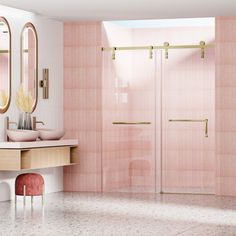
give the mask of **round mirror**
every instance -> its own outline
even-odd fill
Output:
[[[32,96],[33,101],[33,105],[31,111],[32,113],[35,109],[37,104],[38,90],[38,41],[36,29],[32,23],[27,23],[24,27],[21,34],[21,83],[25,92],[26,90],[30,96]]]
[[[9,25],[6,19],[2,17],[0,17],[0,113],[2,113],[6,112],[10,104],[11,96],[11,33]]]

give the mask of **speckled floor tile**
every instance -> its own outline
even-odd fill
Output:
[[[168,236],[182,235],[184,236],[189,235],[193,236],[198,235],[214,235],[218,236],[223,235],[236,235],[236,198],[198,195],[186,195],[166,194],[162,195],[146,194],[130,194],[124,193],[120,194],[116,193],[105,194],[83,193],[55,193],[46,195],[46,203],[44,207],[41,206],[41,198],[36,198],[32,209],[30,205],[30,198],[27,199],[26,207],[23,207],[22,199],[19,199],[16,209],[14,202],[0,202],[0,236],[8,236],[33,235],[38,236],[89,235],[119,236],[128,235],[134,236],[137,235],[143,236],[147,235]]]

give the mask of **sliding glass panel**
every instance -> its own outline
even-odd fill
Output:
[[[162,115],[163,133],[162,160],[162,192],[205,193],[214,193],[215,183],[215,164],[214,145],[215,137],[214,133],[215,123],[214,117],[215,103],[215,97],[214,92],[215,86],[214,49],[205,49],[205,58],[201,58],[201,54],[200,50],[196,49],[169,50],[169,58],[162,60],[163,67],[162,71],[163,91]]]
[[[156,162],[155,157],[155,85],[155,58],[149,59],[148,51],[117,51],[115,60],[111,60],[111,52],[103,52],[103,89],[102,93],[103,99],[103,121],[102,154],[103,192],[113,191],[118,192],[155,192],[155,166]]]

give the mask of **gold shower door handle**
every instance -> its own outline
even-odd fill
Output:
[[[208,119],[169,119],[169,122],[204,122],[205,124],[205,137],[208,137]]]
[[[117,125],[147,125],[152,123],[150,122],[124,122],[116,121],[118,122],[114,121],[116,122],[112,122],[112,124]]]

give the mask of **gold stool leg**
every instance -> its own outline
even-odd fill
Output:
[[[45,198],[44,200],[45,196],[45,186],[43,184],[43,188],[42,201],[42,205],[44,205],[44,204]]]
[[[26,203],[26,186],[24,184],[23,189],[24,201],[23,199],[24,206]]]

